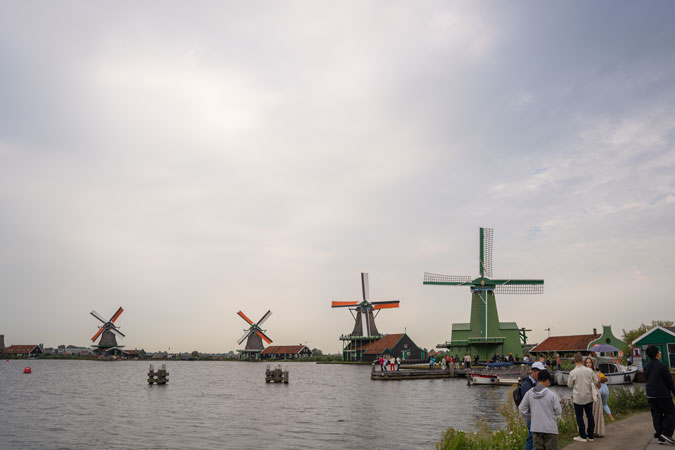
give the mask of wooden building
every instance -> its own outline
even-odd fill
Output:
[[[648,363],[648,358],[646,354],[647,347],[654,346],[658,348],[661,353],[661,362],[671,369],[675,368],[675,327],[664,327],[658,326],[653,328],[634,340],[633,347],[639,349],[639,355],[642,359],[642,368]]]
[[[263,359],[299,359],[299,358],[312,356],[312,353],[310,349],[304,345],[287,345],[285,346],[269,346],[260,353],[260,357]]]
[[[539,356],[553,355],[558,354],[562,357],[571,357],[577,352],[587,354],[590,343],[602,337],[595,328],[592,334],[560,336],[550,336],[530,350],[530,353]]]
[[[13,346],[5,347],[2,351],[3,354],[9,356],[30,358],[34,358],[42,354],[43,350],[37,345],[11,345]]]
[[[358,360],[371,362],[380,357],[380,355],[386,355],[394,357],[399,357],[403,360],[414,359],[425,359],[426,355],[411,339],[405,332],[401,334],[392,334],[386,335],[377,340],[368,343],[356,349]]]
[[[619,355],[613,354],[611,356],[622,356],[623,350],[626,346],[626,343],[622,340],[614,336],[611,329],[611,325],[603,325],[603,330],[602,334],[599,338],[594,340],[590,342],[588,348],[590,349],[593,345],[600,344],[604,344],[613,346],[619,349]],[[609,354],[603,354],[603,356],[610,356]]]

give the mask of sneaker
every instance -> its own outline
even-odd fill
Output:
[[[588,443],[589,442],[593,442],[594,440],[594,438],[587,438]]]
[[[667,445],[666,441],[664,440],[659,436],[657,444],[658,443],[660,445]]]
[[[661,434],[661,436],[659,438],[664,440],[667,443],[671,445],[675,445],[675,440],[671,435],[670,437],[663,434]]]
[[[572,439],[579,442],[586,442],[589,441],[585,438],[579,437],[581,436],[577,436]]]

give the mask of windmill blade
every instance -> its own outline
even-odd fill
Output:
[[[362,282],[362,286],[363,300],[368,301],[369,299],[369,280],[368,273],[361,273]]]
[[[110,331],[122,338],[123,338],[126,336],[121,332],[115,327],[109,327]]]
[[[237,314],[241,317],[248,323],[251,325],[255,325],[254,324],[242,311],[238,311]]]
[[[480,228],[480,271],[481,275],[489,278],[492,277],[492,258],[493,236],[493,228]]]
[[[243,336],[237,341],[238,345],[239,345],[251,334],[252,330],[247,330]]]
[[[333,301],[331,306],[332,308],[341,307],[351,307],[356,306],[360,303],[356,301]]]
[[[92,342],[94,342],[99,336],[102,333],[104,329],[104,327],[100,327],[98,331],[96,333],[91,339]]]
[[[89,313],[103,323],[105,324],[107,322],[94,310],[93,310]]]
[[[265,335],[265,334],[261,331],[258,330],[254,332],[269,344],[273,343],[272,342],[272,340]]]
[[[271,310],[268,310],[267,312],[257,323],[258,326],[262,325],[264,321],[265,321],[270,317],[272,313]]]
[[[458,286],[465,285],[470,285],[473,279],[469,276],[457,276],[440,274],[432,273],[425,272],[424,276],[424,280],[423,284],[436,285],[454,285]]]
[[[378,310],[392,308],[398,308],[400,303],[399,301],[385,301],[381,302],[373,302],[374,307],[373,308],[374,310]]]
[[[544,280],[491,280],[491,282],[495,283],[494,293],[499,294],[543,294],[544,286]]]
[[[124,311],[122,307],[119,307],[119,308],[115,314],[113,316],[110,321],[110,322],[114,323],[121,314]]]

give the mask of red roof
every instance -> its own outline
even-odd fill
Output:
[[[298,354],[306,347],[303,345],[290,345],[288,346],[269,346],[260,353],[264,355],[275,354]]]
[[[588,345],[591,341],[596,340],[602,336],[598,334],[588,334],[584,335],[556,336],[549,337],[531,350],[532,353],[541,352],[550,352],[563,351],[567,352],[576,351],[587,351]]]
[[[366,350],[364,354],[373,355],[383,354],[386,350],[391,350],[405,334],[390,334],[377,340],[362,346],[359,350]]]
[[[2,353],[9,354],[27,354],[31,352],[34,348],[39,347],[36,345],[11,345],[13,346],[5,347],[2,351]]]

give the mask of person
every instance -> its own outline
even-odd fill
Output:
[[[530,428],[533,439],[533,448],[536,450],[558,450],[558,434],[557,419],[562,413],[560,401],[558,395],[549,389],[551,381],[550,373],[546,370],[540,370],[537,376],[537,384],[527,392],[519,406],[519,411],[527,423],[530,423]]]
[[[429,360],[429,368],[432,369],[433,369],[434,363],[435,363],[435,359],[432,357],[430,357]]]
[[[469,369],[471,366],[471,358],[469,354],[467,353],[466,352],[464,359],[464,363],[465,369]]]
[[[611,410],[608,405],[607,402],[609,396],[608,379],[605,375],[600,372],[598,374],[600,385],[600,394],[602,402],[603,410],[609,415],[610,421],[614,421],[615,419],[612,414]]]
[[[645,367],[644,372],[646,380],[646,393],[651,411],[655,432],[654,436],[658,439],[659,443],[675,445],[675,440],[673,434],[675,427],[675,406],[671,395],[675,395],[675,387],[669,371],[666,366],[659,361],[661,357],[661,353],[656,346],[649,346],[646,351],[649,361]]]
[[[595,424],[592,411],[593,403],[592,388],[593,384],[597,384],[597,377],[591,369],[583,365],[582,355],[577,352],[574,356],[575,367],[569,374],[567,385],[573,389],[572,395],[572,399],[579,431],[579,436],[572,438],[576,441],[583,442],[592,442],[594,438]],[[584,425],[584,414],[586,415],[588,423],[586,428]]]
[[[528,355],[526,353],[523,358],[523,362],[527,362],[526,363],[530,361],[530,359]]]
[[[541,362],[535,362],[531,367],[529,375],[522,382],[520,388],[521,394],[521,398],[524,398],[528,391],[537,385],[538,375],[541,371],[546,369]],[[526,420],[526,424],[528,431],[526,442],[525,450],[534,450],[533,437],[530,427],[532,423],[528,420]]]
[[[397,356],[396,359],[396,371],[400,371],[401,360],[400,357]]]
[[[592,397],[593,401],[592,410],[595,425],[594,436],[597,437],[603,437],[605,434],[605,427],[602,400],[599,389],[600,385],[599,378],[599,373],[596,371],[593,359],[587,356],[584,360],[584,365],[593,371],[598,381],[592,385]]]
[[[514,360],[514,356],[513,356],[512,352],[510,352],[508,358],[508,362],[513,362]]]
[[[389,361],[390,365],[390,371],[394,371],[395,369],[395,360],[393,356],[391,356]]]
[[[450,366],[452,362],[451,359],[450,355],[446,355],[446,366],[447,370],[450,370]]]
[[[385,371],[384,364],[384,359],[383,355],[381,355],[379,360],[381,371]]]
[[[557,370],[560,371],[562,369],[561,364],[560,354],[556,353],[556,362]]]
[[[479,362],[479,358],[478,354],[475,354],[474,357],[474,364],[477,364]]]

